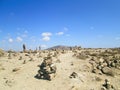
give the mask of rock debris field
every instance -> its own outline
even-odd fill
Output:
[[[120,49],[118,48],[104,49],[100,48],[96,49],[92,48],[78,48],[80,49],[62,50],[58,49],[52,50],[29,51],[23,52],[17,52],[11,51],[5,52],[7,51],[0,50],[0,90],[120,90]],[[51,57],[52,62],[56,67],[56,72],[52,78],[51,80],[36,78],[35,76],[38,74],[39,66],[44,61],[45,57]]]

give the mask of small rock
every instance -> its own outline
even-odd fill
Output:
[[[7,80],[5,81],[5,85],[6,85],[10,87],[12,87],[15,83],[15,81],[13,80]]]
[[[19,60],[22,60],[22,56],[20,56]]]
[[[75,72],[74,72],[68,77],[70,78],[74,78],[78,77],[78,74]]]
[[[17,71],[20,70],[20,68],[16,68],[11,71],[15,72]]]
[[[104,88],[100,89],[103,90],[116,90],[113,86],[109,81],[110,80],[105,79],[105,83],[103,85]]]
[[[62,62],[58,59],[57,58],[56,63],[60,63]]]
[[[24,59],[23,64],[26,64],[26,60],[25,61]]]
[[[95,77],[95,78],[96,81],[100,81],[103,80],[99,77]]]
[[[33,60],[32,56],[29,61],[33,61]]]

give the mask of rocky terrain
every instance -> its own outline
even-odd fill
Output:
[[[23,52],[16,52],[10,51],[6,52],[2,50],[0,50],[0,90],[120,90],[120,49],[118,48],[114,48],[104,49],[100,48],[96,49],[90,48],[72,48],[67,50],[59,49],[55,48],[55,49],[46,50],[32,51],[27,51],[23,50]],[[57,70],[55,76],[51,81],[35,78],[36,74],[37,74],[39,69],[38,65],[39,65],[43,62],[44,58],[48,56],[52,58],[52,62],[56,65]]]

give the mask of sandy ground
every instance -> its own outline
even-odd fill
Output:
[[[35,74],[36,76],[38,69],[39,71],[39,67],[36,66],[42,63],[43,58],[35,56],[32,55],[33,59],[33,61],[29,61],[30,59],[29,57],[24,55],[24,53],[20,53],[17,57],[12,57],[12,59],[8,59],[8,57],[0,57],[0,90],[101,90],[101,87],[104,82],[105,79],[109,79],[112,85],[116,86],[116,90],[120,90],[120,73],[119,69],[118,72],[119,74],[114,77],[104,75],[100,75],[92,73],[91,72],[91,65],[89,62],[89,60],[81,60],[74,57],[72,57],[73,53],[74,52],[66,52],[68,53],[58,55],[58,59],[62,62],[58,63],[56,61],[55,65],[56,63],[57,70],[55,78],[51,81],[40,79],[35,78]],[[69,77],[72,72],[76,72],[78,75],[78,77],[76,78],[69,78]],[[25,57],[21,60],[18,60],[20,56]],[[13,71],[16,67],[19,70],[15,72],[13,72]],[[101,80],[99,81],[95,80],[98,76]],[[25,59],[27,63],[23,64],[23,63]],[[55,59],[54,57],[53,59]]]

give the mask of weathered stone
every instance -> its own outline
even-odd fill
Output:
[[[15,72],[21,69],[19,68],[15,68],[11,71]]]
[[[104,87],[102,87],[101,90],[108,90]]]
[[[33,61],[33,59],[34,58],[30,57],[29,61]]]
[[[57,58],[56,63],[61,63],[60,59],[58,59]]]
[[[112,61],[110,66],[112,67],[115,67],[117,65],[113,62]]]
[[[22,56],[21,57],[20,55],[19,60],[22,60]]]
[[[115,75],[112,69],[108,67],[104,67],[103,69],[102,67],[102,72],[107,75],[114,76]]]
[[[26,46],[27,45],[23,44],[23,52],[26,52]]]
[[[94,70],[93,68],[92,73],[103,75],[102,74],[101,70],[95,69]]]
[[[105,61],[103,60],[105,59],[101,58],[100,57],[99,62],[103,63]]]
[[[101,65],[103,67],[107,67],[107,63],[105,62]]]
[[[101,70],[103,68],[101,67],[103,66],[99,65],[98,64],[97,69]]]
[[[12,59],[12,54],[10,52],[8,55],[8,59]]]
[[[5,81],[5,85],[10,86],[8,87],[12,87],[15,83],[16,82],[12,79],[7,80]]]
[[[70,78],[74,78],[78,77],[78,74],[75,72],[74,72],[68,77]]]
[[[113,85],[108,81],[110,80],[105,79],[105,83],[103,84],[103,88],[100,89],[103,90],[116,90],[114,86],[113,88]]]
[[[38,70],[38,74],[34,77],[41,79],[46,79],[51,81],[51,79],[53,79],[55,77],[56,71],[57,68],[56,68],[55,64],[52,63],[52,61],[51,57],[45,57],[42,63],[41,64],[40,66],[39,64],[40,70]]]
[[[25,61],[24,59],[23,64],[26,64],[26,60]]]

